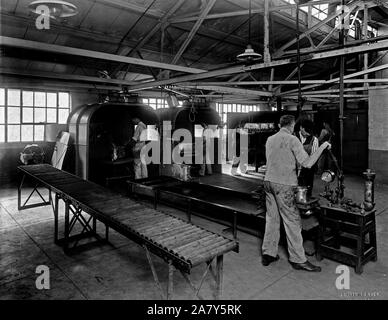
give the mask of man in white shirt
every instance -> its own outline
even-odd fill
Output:
[[[146,160],[144,159],[145,155],[141,155],[141,150],[145,145],[145,141],[142,141],[141,137],[143,131],[147,129],[146,125],[138,118],[136,117],[132,119],[132,123],[136,126],[132,140],[134,144],[133,148],[134,162],[134,167],[135,179],[140,179],[148,177],[148,173],[147,169]]]
[[[286,233],[289,261],[294,269],[316,272],[321,271],[321,268],[312,264],[307,260],[303,246],[303,239],[301,233],[301,217],[295,201],[295,188],[297,185],[297,163],[303,167],[310,168],[314,165],[322,153],[324,149],[331,147],[329,143],[325,142],[317,149],[317,151],[309,156],[296,136],[293,135],[295,123],[295,118],[290,115],[283,115],[280,120],[280,124],[281,128],[279,132],[269,137],[266,144],[267,169],[264,181],[264,188],[266,195],[266,220],[265,233],[262,246],[262,264],[266,266],[279,259],[278,253],[278,245],[280,237],[280,223],[282,219]]]

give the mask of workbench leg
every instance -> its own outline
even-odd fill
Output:
[[[233,214],[233,238],[236,239],[237,239],[237,212],[234,211]]]
[[[359,218],[358,224],[361,226],[360,231],[357,238],[357,246],[356,251],[357,259],[356,263],[355,272],[360,275],[363,271],[362,263],[362,259],[364,254],[365,240],[365,235],[364,231],[365,225],[365,221],[364,217],[359,217],[358,220]]]
[[[324,220],[322,216],[323,213],[322,213],[321,209],[318,209],[318,223],[319,223],[318,227],[318,231],[316,245],[316,258],[319,262],[320,261],[324,258],[322,258],[321,249],[321,244],[323,243],[324,237],[325,228],[324,225]]]
[[[188,199],[187,210],[186,215],[187,213],[187,218],[189,223],[191,223],[191,199]]]
[[[157,209],[158,195],[158,191],[156,190],[154,190],[154,207],[155,211]]]
[[[65,223],[64,238],[63,249],[65,254],[66,254],[70,251],[68,249],[69,247],[70,226],[69,219],[70,209],[70,205],[68,201],[65,201]]]
[[[58,241],[58,221],[59,201],[58,194],[55,194],[54,211],[54,241],[57,245]]]
[[[106,224],[105,226],[105,239],[108,243],[109,239],[109,228]]]
[[[373,212],[372,225],[373,223],[372,231],[370,231],[369,235],[370,243],[372,247],[375,251],[375,255],[373,256],[371,260],[375,262],[377,261],[377,245],[376,232],[376,228],[375,215]]]
[[[22,194],[21,196],[23,183],[24,183],[25,175],[23,174],[18,187],[18,209],[20,212],[21,208],[22,210],[21,199]]]
[[[173,296],[173,281],[174,271],[174,267],[171,260],[169,262],[168,286],[167,289],[167,300],[171,300]]]
[[[222,295],[223,275],[223,255],[219,255],[221,256],[217,256],[216,265],[216,300],[218,300],[220,299]]]

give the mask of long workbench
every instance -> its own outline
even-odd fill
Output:
[[[220,297],[222,292],[223,254],[232,251],[238,252],[238,242],[204,229],[178,218],[145,206],[96,184],[55,168],[46,164],[19,166],[18,169],[22,175],[18,191],[18,204],[19,210],[50,204],[54,207],[55,239],[56,243],[62,245],[66,253],[70,253],[79,243],[81,239],[92,236],[101,241],[108,241],[109,227],[132,240],[144,248],[156,284],[161,291],[162,296],[165,297],[156,273],[151,257],[151,252],[166,261],[169,266],[169,279],[167,287],[167,299],[171,298],[173,291],[173,271],[178,269],[195,293],[195,297],[200,297],[199,292],[206,274],[210,271],[216,283],[216,298]],[[192,268],[204,263],[208,264],[198,288],[190,280],[189,275]],[[58,222],[59,200],[65,201],[65,217],[64,238],[58,240]],[[35,181],[35,187],[22,205],[22,195],[23,185],[26,178]],[[96,225],[98,220],[106,226],[105,239],[98,235]],[[27,204],[34,192],[38,192],[42,202],[31,205]],[[48,188],[50,196],[46,201],[39,192],[39,187]],[[77,222],[81,225],[82,232],[71,235]],[[214,270],[213,261],[217,262]],[[51,193],[55,194],[54,201]]]

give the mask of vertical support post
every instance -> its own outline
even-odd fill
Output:
[[[64,236],[64,240],[63,247],[64,253],[68,253],[69,240],[70,232],[69,213],[70,215],[70,205],[68,201],[67,200],[63,200],[65,201],[65,225]]]
[[[58,243],[58,218],[59,202],[59,198],[57,193],[55,194],[54,207],[54,242],[57,243]]]
[[[222,289],[223,283],[223,255],[219,255],[221,256],[217,256],[216,263],[216,300],[220,300],[222,293],[223,287]]]
[[[307,27],[309,30],[312,26],[312,7],[310,4],[308,7],[308,14],[307,21],[308,25]]]
[[[363,38],[365,41],[368,37],[368,19],[369,21],[368,14],[368,7],[366,3],[364,3],[364,8],[363,27]],[[363,70],[367,70],[368,68],[368,53],[363,54],[364,62]],[[367,90],[369,85],[368,84],[366,81],[364,84],[364,88]],[[364,77],[365,80],[369,79],[368,78],[368,74],[365,74]]]
[[[270,0],[265,0],[264,3],[264,62],[270,62],[271,58],[270,56],[269,45],[269,35],[270,31],[269,18],[270,13],[269,10],[269,4]]]
[[[301,82],[301,75],[300,56],[300,37],[299,32],[300,34],[299,23],[300,23],[299,18],[299,2],[297,2],[296,11],[296,32],[297,52],[297,66],[298,74],[297,72],[298,78],[298,95],[297,112],[297,116],[298,118],[302,110],[302,101]]]
[[[270,79],[270,81],[273,81],[274,80],[274,76],[275,70],[274,68],[271,68]],[[268,87],[268,91],[272,91],[273,90],[273,86],[271,83]]]
[[[168,279],[167,296],[167,300],[168,300],[172,299],[173,293],[173,283],[174,267],[171,260],[170,259],[168,263],[169,265],[169,272]]]
[[[343,171],[343,143],[344,123],[343,125],[344,117],[344,106],[345,102],[344,95],[344,85],[345,63],[345,55],[340,56],[340,96],[339,110],[340,132],[340,167]],[[341,2],[341,28],[339,40],[340,42],[340,46],[343,48],[345,44],[345,23],[344,18],[345,14],[344,9],[345,5],[345,1],[343,0]]]

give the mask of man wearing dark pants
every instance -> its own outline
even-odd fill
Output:
[[[319,272],[321,268],[310,263],[305,256],[301,231],[302,231],[300,214],[295,201],[295,188],[298,184],[297,173],[297,164],[307,168],[311,168],[319,158],[325,148],[330,148],[330,144],[326,142],[321,145],[316,152],[309,156],[304,149],[302,144],[297,137],[293,135],[295,123],[295,116],[285,115],[280,118],[280,129],[278,133],[268,138],[266,145],[267,168],[264,183],[264,187],[266,195],[266,222],[265,233],[262,248],[262,264],[266,266],[280,258],[277,254],[280,235],[280,220],[282,219],[286,234],[289,257],[289,261],[294,269]]]

